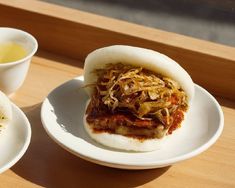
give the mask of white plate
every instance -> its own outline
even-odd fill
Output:
[[[95,163],[116,168],[131,169],[143,169],[156,168],[170,165],[183,160],[188,159],[202,152],[212,145],[218,138],[222,132],[224,120],[222,111],[216,100],[204,89],[199,86],[195,85],[196,92],[194,100],[185,122],[181,128],[176,131],[166,140],[162,149],[151,152],[142,153],[134,152],[129,152],[112,149],[101,145],[91,139],[86,132],[83,126],[83,117],[85,105],[88,98],[83,88],[83,77],[78,77],[65,83],[54,90],[50,93],[43,103],[41,111],[41,118],[44,128],[52,139],[68,151],[82,158]]]
[[[26,151],[29,145],[31,137],[31,129],[30,124],[27,118],[23,112],[14,104],[12,102],[13,117],[12,121],[2,133],[1,132],[0,139],[0,173],[4,172],[6,170],[14,165],[23,155]]]

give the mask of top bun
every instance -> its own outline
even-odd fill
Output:
[[[194,93],[194,85],[192,80],[188,73],[177,63],[173,60],[165,55],[155,51],[147,49],[142,48],[123,45],[116,45],[112,46],[101,48],[94,51],[88,55],[85,61],[84,70],[84,84],[86,85],[96,83],[98,77],[92,72],[96,69],[105,68],[106,64],[115,63],[120,63],[132,65],[137,67],[141,67],[163,75],[168,77],[178,82],[183,90],[187,93],[188,104],[190,104],[192,100]],[[92,87],[87,87],[86,89],[90,97],[93,91]]]

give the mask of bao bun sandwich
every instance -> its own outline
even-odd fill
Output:
[[[12,118],[12,110],[11,103],[7,96],[3,93],[0,90],[0,137],[2,133],[2,132],[6,127],[8,125]]]
[[[164,137],[172,136],[173,132],[180,127],[185,118],[185,114],[188,110],[194,94],[194,85],[189,75],[181,66],[171,59],[164,55],[152,50],[135,47],[120,45],[116,45],[95,50],[86,57],[84,68],[84,82],[86,90],[90,97],[86,109],[84,119],[84,125],[87,132],[93,139],[102,144],[113,148],[136,151],[150,151],[158,149]]]

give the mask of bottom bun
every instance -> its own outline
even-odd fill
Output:
[[[91,138],[95,140],[97,142],[103,145],[114,148],[124,150],[133,151],[144,152],[156,150],[161,148],[161,146],[166,138],[167,137],[164,137],[160,139],[150,139],[140,140],[136,138],[129,137],[121,135],[109,133],[107,132],[94,132],[91,126],[87,123],[86,118],[88,116],[84,115],[84,125],[85,129]]]

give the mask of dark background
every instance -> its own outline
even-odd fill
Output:
[[[228,45],[235,46],[235,0],[42,0],[44,1],[53,3],[97,14],[115,18],[155,28],[177,33],[194,37]]]

